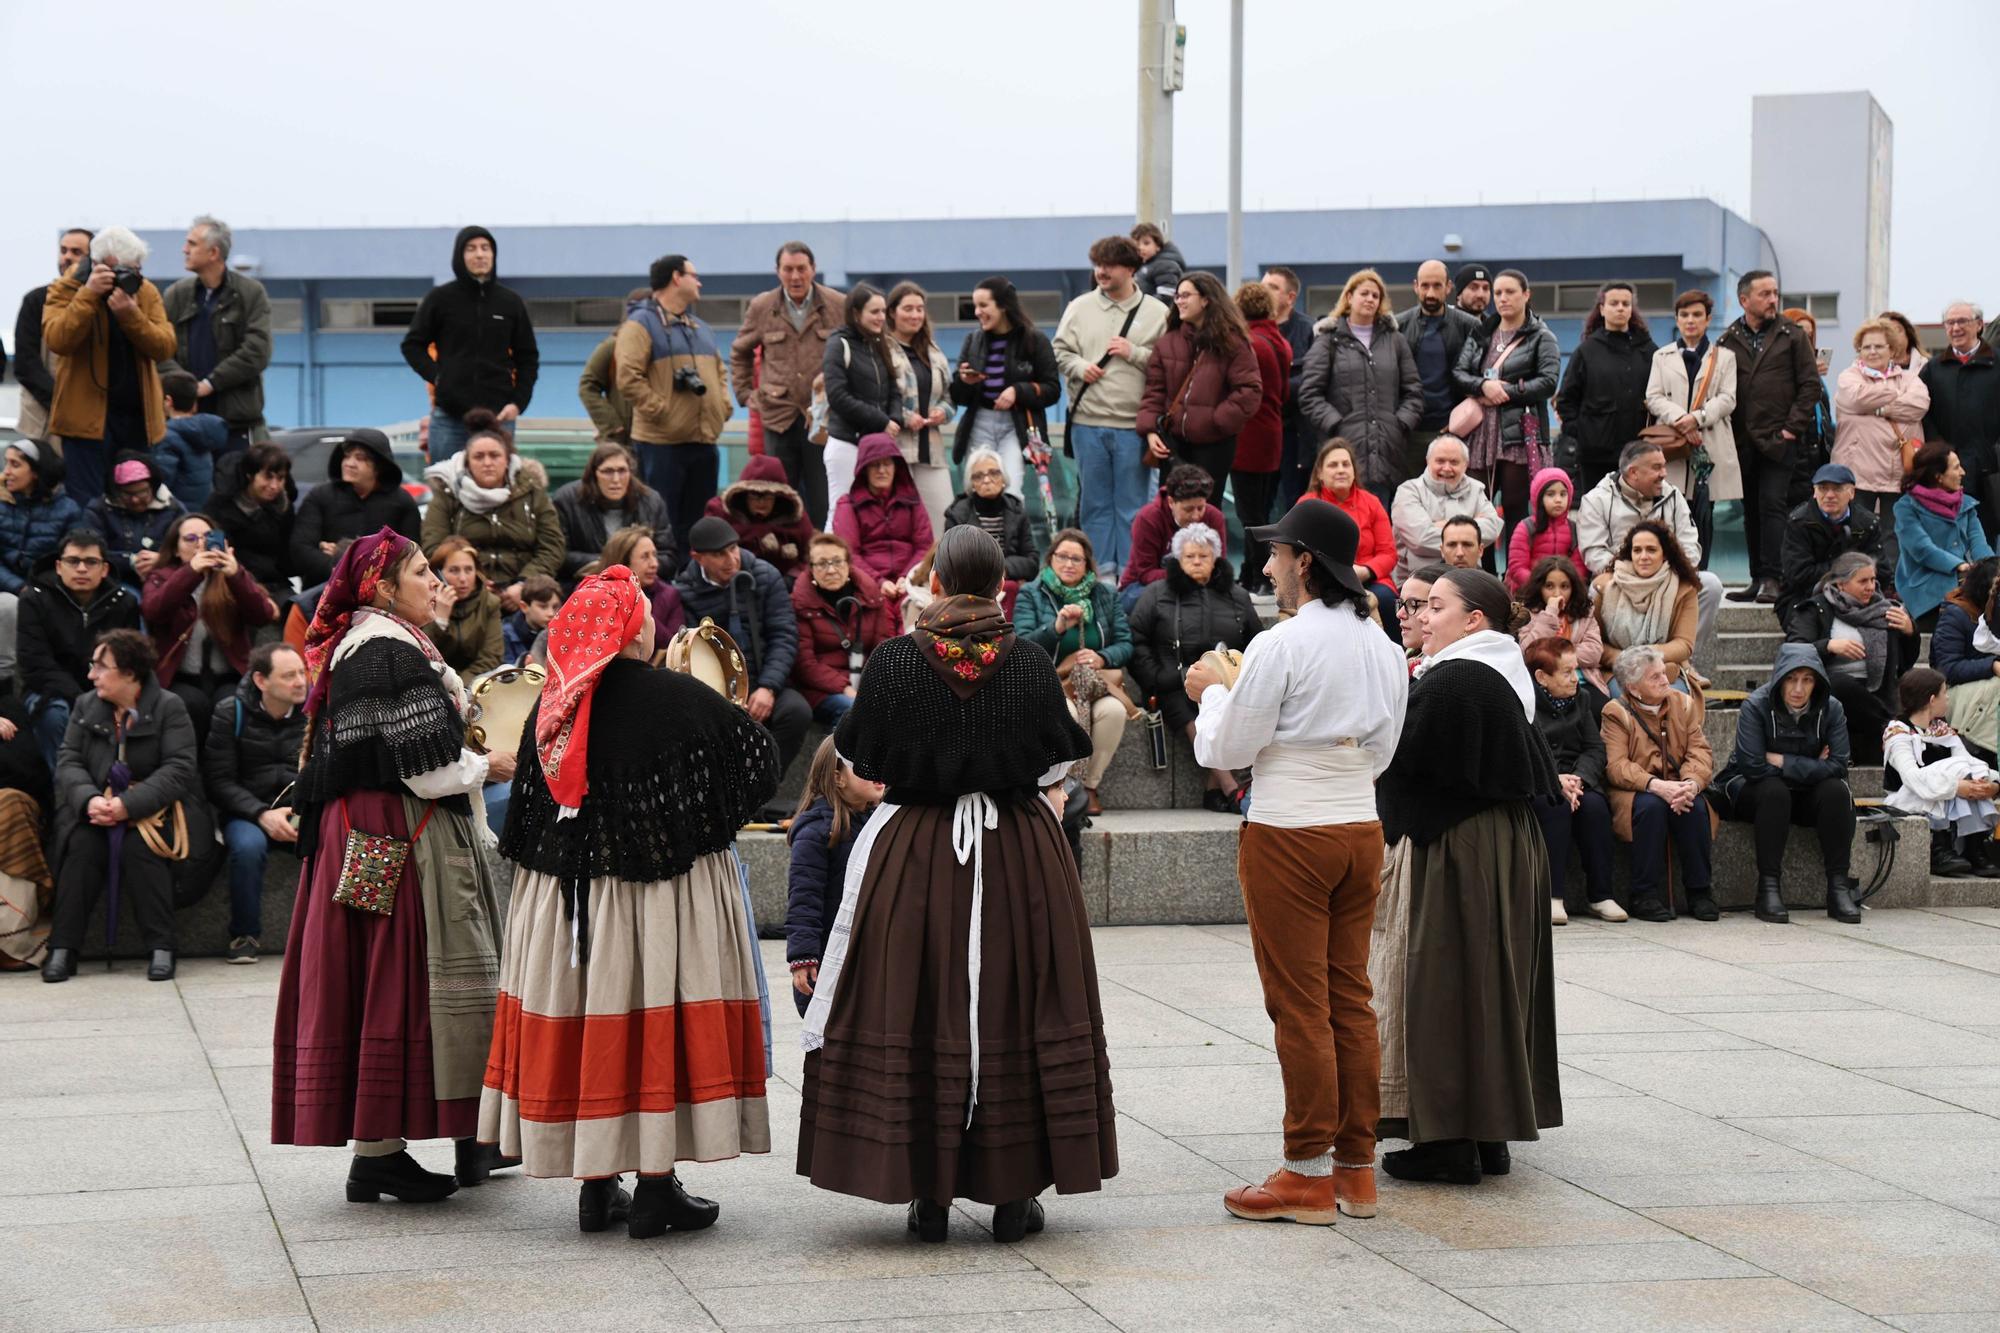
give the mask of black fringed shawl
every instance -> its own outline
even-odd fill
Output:
[[[366,641],[332,667],[327,700],[315,724],[310,755],[297,783],[294,804],[300,812],[300,855],[314,851],[321,808],[349,791],[374,790],[407,793],[402,780],[456,761],[464,748],[465,721],[429,660],[413,645],[384,636]],[[447,810],[470,815],[470,799],[460,794],[438,802]]]
[[[579,939],[588,941],[587,896],[576,890],[599,876],[647,884],[682,876],[700,857],[729,848],[740,828],[775,794],[780,776],[776,743],[746,712],[691,676],[621,657],[606,666],[593,700],[588,749],[588,790],[576,818],[559,820],[533,740],[539,702],[526,724],[500,850],[515,864],[560,878],[572,916],[581,905],[586,917],[577,921]]]
[[[1377,784],[1376,800],[1388,844],[1407,836],[1420,845],[1428,845],[1456,825],[1492,807],[1537,796],[1554,797],[1561,787],[1547,742],[1526,718],[1519,698],[1502,674],[1482,662],[1447,661],[1431,668],[1411,687],[1403,731],[1393,760]]]

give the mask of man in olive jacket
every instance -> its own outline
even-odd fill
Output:
[[[811,248],[802,241],[787,241],[775,256],[780,286],[754,298],[747,307],[730,356],[737,403],[757,409],[764,431],[766,452],[779,459],[785,469],[787,482],[802,495],[816,530],[827,523],[828,501],[821,447],[810,444],[809,412],[828,337],[844,323],[844,298],[841,292],[816,282],[816,262]],[[754,360],[760,348],[764,357],[760,373]]]
[[[253,442],[267,438],[262,378],[272,356],[270,301],[261,282],[227,267],[233,239],[229,226],[217,219],[203,215],[192,223],[183,246],[184,264],[190,275],[173,283],[163,295],[166,318],[174,325],[176,344],[173,360],[160,368],[164,371],[184,370],[196,378],[200,410],[221,417],[229,429],[229,444],[217,461],[216,494],[233,492],[236,456]]]
[[[1720,336],[1719,344],[1732,350],[1737,362],[1737,402],[1732,425],[1744,485],[1744,527],[1751,569],[1751,585],[1730,595],[1730,600],[1776,603],[1781,591],[1783,536],[1789,510],[1806,493],[1807,479],[1800,471],[1799,442],[1811,427],[1822,390],[1813,345],[1803,330],[1778,315],[1780,300],[1775,277],[1767,270],[1751,270],[1738,281],[1738,299],[1744,313]]]

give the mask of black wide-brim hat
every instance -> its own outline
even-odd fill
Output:
[[[1354,569],[1359,537],[1358,525],[1343,511],[1329,502],[1315,498],[1301,500],[1275,524],[1248,529],[1248,535],[1258,542],[1291,546],[1311,552],[1317,565],[1343,587],[1360,594],[1367,591]]]

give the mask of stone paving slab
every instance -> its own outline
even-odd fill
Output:
[[[1788,928],[1733,915],[1716,925],[1577,922],[1557,932],[1557,1000],[1566,1125],[1515,1149],[1515,1171],[1470,1189],[1381,1181],[1382,1216],[1322,1229],[1240,1223],[1220,1208],[1222,1190],[1269,1173],[1281,1149],[1282,1089],[1245,926],[1111,926],[1094,932],[1117,1098],[1122,1172],[1097,1195],[1048,1199],[1048,1231],[1014,1247],[992,1242],[988,1208],[956,1207],[949,1245],[915,1243],[897,1209],[811,1190],[791,1169],[802,1065],[793,1010],[779,997],[771,1156],[687,1167],[690,1185],[724,1204],[712,1231],[646,1243],[574,1232],[574,1187],[505,1174],[433,1208],[344,1203],[344,1152],[268,1145],[269,1034],[279,968],[188,961],[175,984],[151,985],[129,964],[51,988],[26,975],[0,977],[0,1329],[371,1330],[827,1328],[965,1333],[1126,1329],[1908,1329],[1936,1333],[2000,1326],[2000,909],[1874,910],[1855,928],[1803,914]],[[449,1145],[414,1148],[433,1168],[449,1163]],[[782,982],[782,946],[765,944],[766,967]]]

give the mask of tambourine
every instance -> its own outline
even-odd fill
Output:
[[[749,675],[743,655],[732,637],[710,619],[704,618],[699,625],[687,626],[676,632],[661,655],[660,664],[668,669],[691,675],[740,707],[747,707],[750,691]]]
[[[482,752],[517,752],[529,713],[541,695],[546,673],[540,665],[503,666],[477,677],[469,688],[470,703],[466,736],[468,744]]]
[[[1242,662],[1242,653],[1234,649],[1213,649],[1204,653],[1199,660],[1208,666],[1225,688],[1232,688],[1240,674]]]

